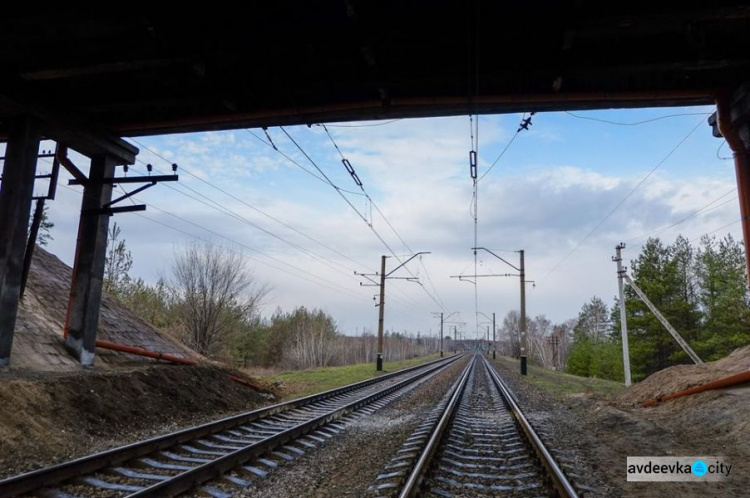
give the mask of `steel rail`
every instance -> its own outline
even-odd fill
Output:
[[[388,387],[365,397],[347,404],[334,410],[250,445],[151,486],[127,496],[131,498],[158,497],[166,496],[171,497],[190,490],[250,460],[311,432],[327,423],[342,417],[361,407],[388,395],[448,365],[453,361],[437,365]],[[458,357],[450,358],[455,361]]]
[[[536,433],[531,425],[516,402],[512,394],[495,370],[484,357],[483,361],[489,373],[491,378],[501,393],[505,401],[511,410],[512,414],[523,431],[551,480],[551,482],[560,497],[573,498],[578,498],[578,493],[567,478],[553,456]]]
[[[408,477],[399,494],[399,498],[404,498],[416,496],[418,494],[421,484],[446,429],[449,425],[450,420],[453,416],[465,389],[471,370],[476,366],[476,357],[474,357],[464,370],[459,380],[455,385],[454,392],[441,417],[435,426],[430,437],[412,471]]]
[[[457,360],[461,355],[448,358],[443,358],[367,380],[281,403],[160,436],[126,445],[4,479],[0,481],[0,496],[15,496],[45,487],[54,486],[72,478],[92,473],[161,450],[253,422],[278,413],[306,406],[317,402],[379,383],[421,369],[427,369],[421,375],[409,377],[406,381],[413,381]],[[405,380],[395,385],[401,386]]]

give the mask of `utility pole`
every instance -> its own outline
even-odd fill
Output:
[[[443,312],[441,312],[440,315],[440,356],[442,359],[443,355],[443,320],[444,320],[443,316]]]
[[[457,351],[457,326],[454,326],[454,355]]]
[[[383,357],[383,343],[384,339],[383,335],[384,321],[385,293],[386,267],[386,260],[387,256],[383,255],[381,259],[380,286],[379,314],[378,325],[378,346],[376,364],[376,371],[382,371]]]
[[[488,357],[490,353],[490,348],[489,331],[490,328],[488,324],[487,329],[487,353]]]
[[[492,323],[493,331],[493,337],[492,354],[494,360],[496,357],[496,330],[495,317],[495,313],[494,311],[492,315],[493,317],[493,325]]]
[[[475,278],[482,277],[520,277],[520,289],[521,313],[519,326],[520,340],[520,351],[521,375],[527,375],[527,359],[528,343],[526,317],[526,305],[525,284],[530,283],[535,285],[534,281],[525,280],[525,269],[524,250],[519,250],[520,256],[520,263],[518,267],[509,262],[488,249],[483,247],[476,247],[472,250],[484,250],[514,269],[519,274],[502,274],[474,275]],[[466,279],[462,275],[450,277],[453,278]]]
[[[385,281],[390,278],[392,279],[397,278],[412,281],[419,281],[413,277],[391,277],[391,275],[417,256],[424,254],[431,254],[428,252],[417,252],[390,272],[386,274],[386,260],[388,256],[382,255],[381,260],[381,269],[380,273],[372,274],[365,274],[354,271],[354,275],[363,276],[372,283],[366,284],[360,282],[360,286],[380,286],[380,299],[378,304],[375,305],[379,307],[378,332],[378,349],[376,359],[376,370],[382,372],[383,368],[384,336],[383,338],[384,320],[385,288]],[[370,277],[380,276],[379,284]]]
[[[521,344],[520,351],[521,355],[520,359],[521,363],[521,375],[527,375],[527,357],[528,343],[526,317],[525,274],[524,250],[520,250],[520,265],[519,269],[520,277],[520,299],[521,303],[520,318],[520,324]]]
[[[624,278],[626,270],[622,264],[621,250],[625,248],[625,243],[620,243],[615,247],[616,251],[616,255],[613,259],[617,264],[618,285],[620,306],[621,330],[623,354],[623,359],[625,382],[626,388],[632,384],[631,376],[629,353],[627,322],[624,293]]]

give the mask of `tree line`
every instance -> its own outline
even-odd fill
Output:
[[[175,251],[173,263],[168,275],[160,277],[154,285],[130,276],[133,260],[118,226],[114,224],[109,233],[103,289],[140,317],[173,335],[202,355],[244,366],[257,366],[299,369],[375,361],[376,336],[367,330],[353,338],[342,333],[333,317],[321,310],[300,306],[291,311],[276,310],[271,317],[261,317],[260,309],[270,290],[270,286],[258,281],[240,253],[216,246],[200,243],[194,243]],[[395,361],[433,353],[438,350],[438,338],[424,338],[388,330],[385,334],[384,360]]]
[[[649,238],[635,259],[630,262],[629,275],[704,362],[723,358],[735,348],[750,344],[750,295],[745,267],[744,246],[730,235],[721,238],[705,235],[695,245],[681,235],[670,245],[657,238]],[[582,306],[577,318],[550,327],[543,316],[529,320],[530,357],[537,363],[550,367],[565,366],[570,373],[619,381],[624,380],[619,300],[615,297],[610,307],[599,297],[595,296]],[[671,365],[692,362],[687,355],[630,286],[625,285],[625,306],[628,331],[632,379],[637,381]],[[518,333],[517,312],[511,312],[504,321],[501,331],[505,339],[504,351],[517,356]],[[558,364],[549,360],[554,351]]]

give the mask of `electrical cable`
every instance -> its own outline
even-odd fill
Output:
[[[546,274],[539,280],[539,284],[543,281],[558,269],[570,256],[576,252],[578,248],[606,222],[647,180],[652,174],[672,156],[674,152],[680,148],[688,139],[703,123],[702,118],[657,164],[642,178],[620,202],[589,232]]]
[[[617,122],[604,119],[579,115],[569,111],[564,111],[565,113],[575,118],[580,119],[604,123],[613,125],[624,126],[635,126],[675,117],[690,116],[698,115],[705,116],[712,114],[710,113],[701,112],[695,113],[681,113],[662,116],[636,122]]]
[[[366,266],[334,248],[329,246],[257,207],[219,187],[207,181],[182,166],[181,171],[218,191],[290,230],[325,248],[360,267]],[[264,229],[259,227],[243,217],[233,212],[234,215],[239,217],[256,228],[270,235],[283,241],[299,250],[300,246],[290,242]],[[180,186],[190,190],[198,195],[207,199],[218,206],[219,208],[229,210],[219,203],[199,192],[187,185],[181,184]],[[323,256],[303,248],[302,251],[306,251],[318,257],[331,262],[351,272],[353,268],[348,268],[341,264]],[[163,160],[171,164],[169,160],[143,144],[134,139],[130,139],[137,144]],[[173,190],[180,191],[168,185],[164,185]],[[276,150],[283,155],[282,151]]]
[[[691,214],[668,226],[660,228],[648,234],[646,234],[626,240],[625,242],[642,241],[664,232],[702,214],[709,212],[737,199],[737,197],[733,197],[711,208],[711,206],[720,200],[736,191],[738,188],[733,188],[692,213]]]

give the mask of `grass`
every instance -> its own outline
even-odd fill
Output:
[[[559,398],[583,394],[593,394],[604,397],[616,396],[625,391],[624,384],[602,379],[582,377],[548,369],[534,365],[529,365],[527,378],[528,382],[549,392]],[[511,358],[499,356],[496,361],[514,370],[519,369],[519,362]]]
[[[384,372],[377,372],[374,363],[368,363],[334,367],[327,367],[298,371],[292,371],[264,377],[264,381],[269,383],[282,382],[284,399],[290,399],[320,392],[368,379],[391,372],[437,359],[440,355],[435,354],[396,362],[384,362]]]

